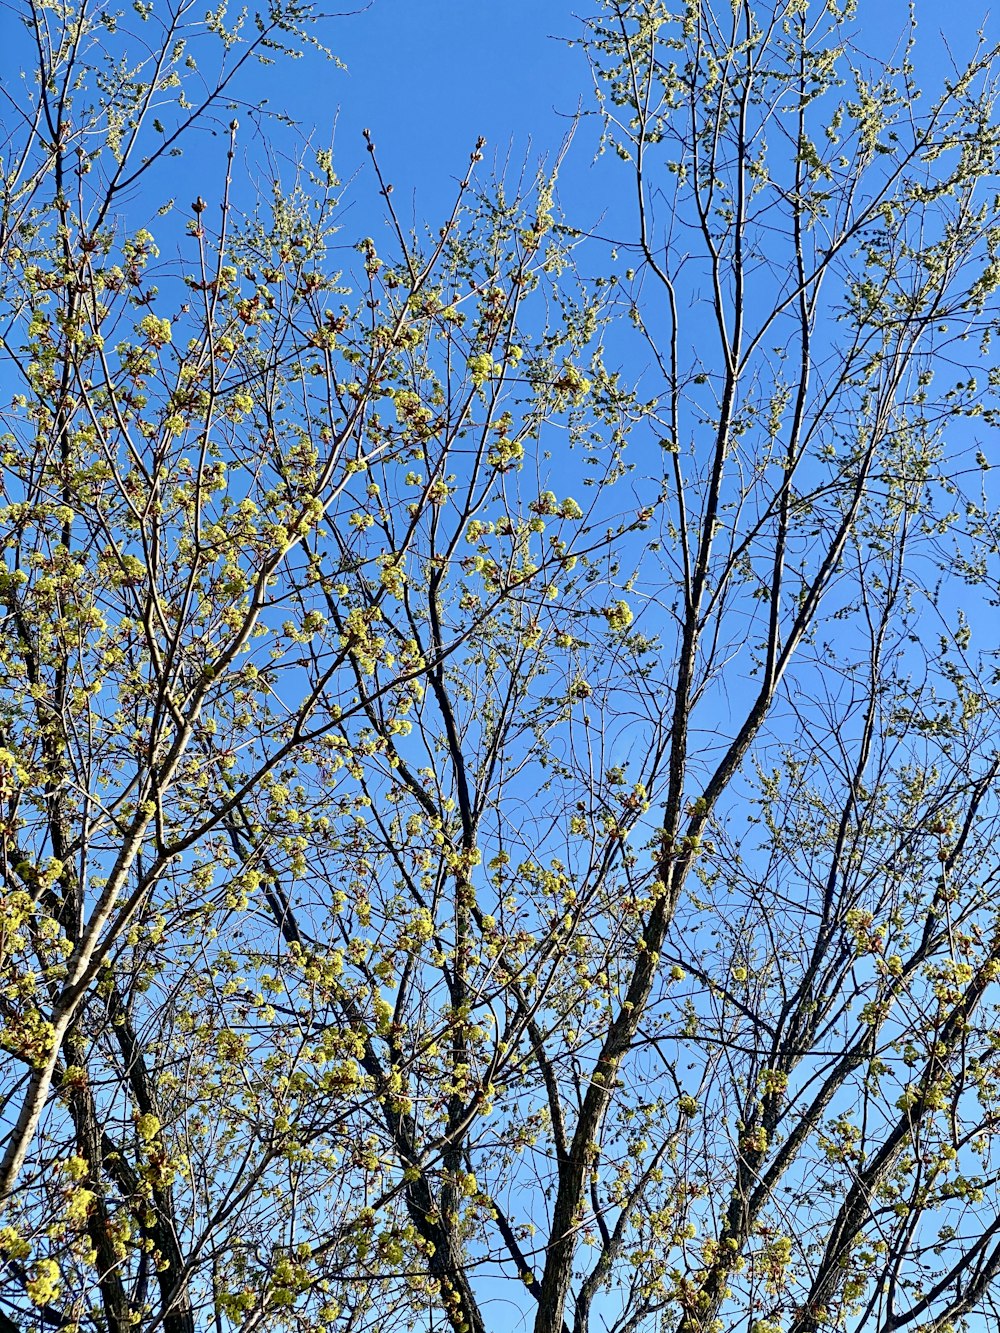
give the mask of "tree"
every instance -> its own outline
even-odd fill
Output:
[[[25,11],[39,82],[5,150],[3,344],[16,386],[3,444],[2,848],[3,1328],[280,1329],[637,1330],[947,1329],[989,1306],[1000,1259],[994,1078],[1000,935],[994,903],[998,752],[996,663],[974,633],[997,588],[997,524],[981,427],[991,425],[998,224],[992,48],[981,47],[932,102],[918,97],[913,31],[896,65],[852,48],[849,7],[604,1],[584,32],[607,166],[632,180],[635,225],[611,253],[557,215],[551,170],[522,192],[466,179],[442,228],[407,234],[369,146],[390,240],[360,239],[354,274],[334,272],[330,244],[341,187],[323,150],[244,213],[232,103],[248,68],[314,38],[309,10],[279,7],[248,22],[139,5],[133,20],[45,5]],[[123,223],[204,124],[222,125],[229,148],[216,193],[144,227]]]

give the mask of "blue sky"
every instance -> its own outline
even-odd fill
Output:
[[[361,128],[370,127],[388,176],[401,192],[419,187],[418,214],[449,197],[454,179],[460,176],[476,136],[485,135],[493,153],[505,154],[510,146],[516,161],[529,151],[539,156],[553,150],[566,133],[589,80],[581,50],[569,48],[562,39],[578,35],[582,26],[564,0],[513,0],[492,5],[480,0],[377,0],[367,8],[326,26],[329,48],[347,65],[341,73],[310,59],[298,67],[274,72],[293,115],[324,133],[336,126],[335,154],[344,175],[363,158]]]
[[[320,26],[319,37],[346,68],[340,70],[314,52],[293,63],[282,62],[253,75],[253,88],[270,107],[287,113],[322,145],[333,140],[336,169],[345,181],[366,165],[362,130],[369,127],[404,221],[434,221],[449,201],[478,134],[488,139],[487,163],[502,166],[508,154],[512,167],[552,157],[571,128],[577,109],[590,104],[590,79],[585,54],[572,40],[579,37],[591,5],[578,6],[567,0],[373,0],[361,8],[332,13]],[[928,89],[948,76],[951,51],[956,61],[970,53],[981,25],[995,39],[1000,23],[980,0],[924,0],[919,5],[917,67]],[[579,130],[560,182],[563,205],[595,218],[609,202],[602,195],[602,173],[592,170],[596,123]],[[861,0],[856,27],[860,47],[882,57],[897,47],[907,23],[907,0]],[[362,187],[348,196],[359,207],[369,192]]]

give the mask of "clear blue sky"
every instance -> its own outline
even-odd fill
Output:
[[[539,155],[555,148],[566,133],[589,80],[584,54],[557,39],[580,35],[581,25],[566,0],[376,0],[366,8],[344,18],[331,20],[323,29],[329,46],[348,68],[341,73],[310,58],[296,68],[274,72],[287,108],[305,124],[329,133],[336,121],[336,155],[343,176],[364,157],[360,131],[367,125],[374,135],[384,168],[401,194],[417,185],[421,204],[432,214],[463,169],[477,134],[486,136],[492,153],[512,149],[516,162],[530,149]]]
[[[253,88],[269,106],[289,114],[322,145],[333,139],[337,172],[347,180],[366,165],[361,129],[371,128],[385,175],[395,186],[395,202],[405,221],[435,221],[450,200],[477,134],[488,138],[487,162],[502,164],[509,152],[512,167],[554,154],[570,128],[577,107],[590,105],[590,80],[585,54],[567,41],[579,36],[591,5],[577,6],[570,0],[372,0],[361,8],[332,14],[320,26],[319,35],[347,69],[338,69],[314,52],[297,62],[282,62],[252,75]],[[950,48],[957,60],[969,54],[983,22],[994,39],[1000,28],[982,0],[919,0],[918,69],[928,89],[948,76]],[[591,171],[596,126],[583,125],[561,176],[563,205],[595,219],[611,201],[602,197],[603,173]],[[906,27],[908,0],[861,0],[856,28],[861,47],[883,56],[894,49]],[[356,214],[371,193],[361,187],[348,195]],[[364,214],[345,230],[365,234]]]

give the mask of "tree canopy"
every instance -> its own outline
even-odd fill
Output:
[[[894,55],[866,49],[863,9],[833,0],[600,0],[573,32],[589,92],[576,135],[536,170],[492,172],[476,133],[448,215],[412,227],[396,209],[372,140],[349,187],[330,151],[306,144],[291,165],[239,123],[277,62],[336,38],[336,24],[292,0],[236,16],[155,0],[119,14],[82,1],[30,0],[10,50],[35,79],[3,81],[0,508],[0,1331],[355,1333],[409,1328],[470,1333],[952,1332],[992,1317],[1000,1258],[998,803],[998,511],[993,479],[1000,232],[996,50],[983,41],[939,88],[919,89],[915,17]],[[602,225],[560,211],[558,178],[590,135],[595,180],[629,201]],[[217,131],[218,173],[191,202],[170,200],[167,183],[203,128]],[[381,224],[355,236],[343,198],[364,191],[379,201]]]

